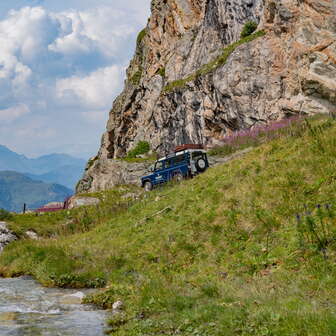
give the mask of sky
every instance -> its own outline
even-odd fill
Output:
[[[21,154],[32,157],[53,153],[64,153],[87,159],[97,153],[113,101],[123,88],[126,69],[134,52],[137,34],[146,25],[149,14],[150,0],[0,0],[0,143]]]

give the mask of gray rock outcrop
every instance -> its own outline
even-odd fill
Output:
[[[129,170],[128,166],[117,159],[123,157],[140,141],[148,141],[153,151],[163,154],[181,143],[203,143],[209,146],[221,144],[224,137],[231,132],[295,114],[336,113],[336,0],[152,0],[152,14],[145,31],[139,37],[136,52],[127,72],[128,77],[124,90],[114,103],[100,150],[95,160],[91,162],[78,186],[77,192],[101,190],[138,179],[139,174]],[[242,28],[247,21],[254,21],[259,24],[258,31],[264,30],[265,35],[234,48],[226,61],[211,67],[211,62],[223,53],[223,49],[239,39]],[[131,179],[125,176],[131,174]]]
[[[17,238],[14,234],[9,231],[5,222],[0,222],[0,254],[1,254],[5,246],[17,239]]]
[[[86,197],[78,195],[79,196],[74,196],[70,198],[68,208],[70,210],[76,208],[78,208],[84,206],[92,206],[97,205],[101,202],[100,201],[98,198],[92,197]]]

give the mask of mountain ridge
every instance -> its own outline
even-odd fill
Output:
[[[61,185],[53,183],[48,184],[44,182],[34,180],[23,174],[13,171],[0,171],[0,208],[10,211],[18,212],[22,210],[24,204],[26,204],[29,209],[36,209],[50,202],[62,202],[66,198],[73,194],[72,190]]]
[[[55,153],[41,156],[37,158],[29,158],[24,155],[18,154],[7,147],[0,144],[0,171],[15,171],[26,175],[34,179],[42,180],[44,182],[51,183],[56,183],[67,186],[69,188],[73,189],[78,181],[85,167],[85,160],[73,157],[67,154],[61,154]]]

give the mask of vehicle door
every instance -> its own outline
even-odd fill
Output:
[[[188,174],[188,164],[186,154],[181,154],[171,159],[171,161],[170,178],[173,178],[175,174],[182,174],[185,178]]]
[[[153,184],[155,185],[159,184],[164,183],[166,182],[165,175],[165,162],[163,161],[160,161],[156,162],[154,170],[154,179]]]

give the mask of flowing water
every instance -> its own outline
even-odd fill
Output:
[[[41,287],[38,283],[31,279],[26,277],[12,279],[4,279],[0,278],[0,336],[104,336],[106,313],[98,310],[94,307],[80,304],[82,293],[75,290],[51,289]]]

